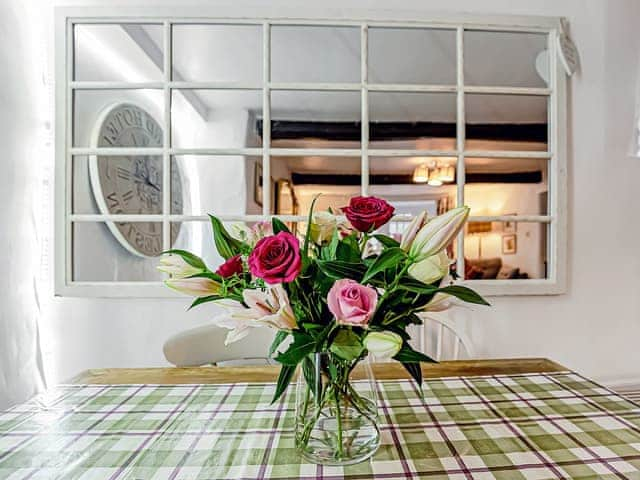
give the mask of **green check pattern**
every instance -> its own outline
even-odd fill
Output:
[[[571,371],[562,373],[432,379],[425,382],[423,399],[412,382],[402,380],[378,382],[381,447],[371,460],[349,467],[325,467],[301,462],[293,444],[293,387],[275,406],[269,403],[275,388],[274,384],[180,385],[65,385],[0,414],[0,478],[15,480],[38,479],[123,479],[150,480],[303,479],[307,480],[370,479],[538,480],[549,479],[640,479],[640,406]]]

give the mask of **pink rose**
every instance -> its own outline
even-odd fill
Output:
[[[388,222],[393,216],[395,209],[383,199],[371,196],[368,197],[358,196],[350,199],[349,205],[341,209],[353,227],[359,231],[367,233],[377,229]]]
[[[214,272],[224,278],[228,278],[236,274],[241,274],[243,271],[243,267],[242,260],[240,255],[236,255],[226,260],[218,269]]]
[[[299,250],[299,243],[296,237],[290,233],[285,232],[281,232],[275,235],[260,239],[251,253],[248,260],[250,272],[255,276],[262,279],[269,284],[288,283],[293,281],[299,275],[301,268],[301,258]]]
[[[342,279],[335,282],[328,294],[328,306],[339,324],[366,327],[375,311],[378,297],[376,290],[370,287],[362,285],[351,279]]]

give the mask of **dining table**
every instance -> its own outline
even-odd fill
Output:
[[[276,403],[271,403],[278,374],[278,366],[212,366],[177,368],[119,368],[90,370],[0,414],[0,479],[163,480],[291,479],[318,480],[481,479],[640,479],[640,406],[592,380],[553,361],[541,358],[449,361],[422,365],[424,380],[420,389],[398,363],[372,363],[378,397],[378,424],[382,443],[372,458],[351,466],[314,465],[303,460],[294,446],[295,388],[290,388]]]

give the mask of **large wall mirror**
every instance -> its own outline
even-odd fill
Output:
[[[426,208],[433,216],[463,203],[471,206],[471,221],[451,250],[462,276],[485,294],[550,294],[564,291],[565,197],[565,79],[555,55],[559,19],[539,18],[495,19],[446,17],[401,20],[380,18],[374,13],[347,19],[301,18],[294,21],[267,15],[251,20],[241,13],[221,18],[204,12],[147,19],[139,10],[124,18],[114,12],[62,9],[58,10],[57,79],[58,156],[57,293],[65,295],[140,296],[172,295],[161,287],[162,274],[156,270],[159,253],[171,247],[200,252],[213,267],[220,262],[213,247],[207,213],[219,215],[238,233],[273,214],[299,228],[314,196],[321,192],[319,207],[337,210],[361,193],[383,196],[396,206],[397,217],[385,227],[389,235],[399,235],[410,216]]]

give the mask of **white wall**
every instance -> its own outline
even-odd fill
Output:
[[[640,17],[640,3],[630,0],[539,0],[535,2],[523,0],[432,0],[427,8],[421,0],[400,0],[394,3],[395,8],[465,11],[481,13],[560,15],[569,17],[573,36],[580,50],[583,72],[570,82],[570,127],[568,132],[570,148],[569,288],[566,295],[554,297],[513,297],[492,299],[493,308],[461,313],[461,320],[468,324],[477,352],[484,357],[546,356],[598,379],[615,380],[640,376],[640,263],[636,245],[640,230],[640,223],[632,207],[637,201],[637,179],[640,175],[640,161],[627,156],[631,134],[640,38],[637,22]],[[160,346],[168,336],[180,330],[206,322],[213,316],[213,308],[208,306],[186,314],[187,300],[147,300],[52,298],[47,293],[43,301],[42,328],[47,331],[46,359],[52,382],[65,379],[86,368],[164,365]],[[3,72],[2,89],[15,89],[17,101],[9,103],[3,115],[13,119],[33,98],[19,90],[20,78]],[[337,7],[389,8],[386,1],[326,0],[323,5]],[[5,122],[15,139],[27,140],[31,134],[29,122]],[[12,165],[29,160],[27,152],[17,151],[1,160]],[[1,209],[0,220],[4,226],[16,214]],[[274,1],[269,4],[299,6],[301,2]],[[0,180],[0,191],[13,179],[4,175]],[[10,274],[17,272],[21,266],[12,263]],[[5,51],[14,48],[14,43],[3,43]],[[308,6],[317,7],[317,2],[307,1]],[[11,64],[16,65],[19,59],[11,57]]]

